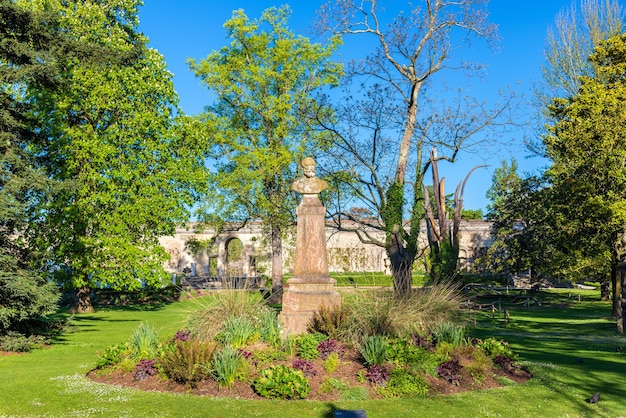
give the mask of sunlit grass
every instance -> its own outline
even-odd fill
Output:
[[[476,315],[476,329],[472,318],[468,318],[467,332],[478,337],[492,336],[508,340],[521,361],[533,371],[536,377],[524,385],[514,384],[498,389],[471,392],[458,395],[397,400],[362,400],[327,402],[293,401],[247,401],[235,399],[216,399],[187,395],[137,391],[92,382],[84,376],[96,364],[97,352],[111,345],[126,342],[141,322],[153,323],[161,338],[168,338],[184,325],[189,313],[206,305],[198,300],[187,300],[146,311],[131,308],[101,310],[93,314],[77,315],[74,320],[74,332],[64,335],[51,347],[23,355],[0,357],[0,416],[97,417],[189,416],[250,417],[330,417],[334,409],[365,409],[368,418],[377,417],[614,417],[625,416],[626,402],[623,395],[626,391],[626,354],[615,350],[619,347],[626,347],[626,339],[615,334],[615,323],[610,318],[610,303],[597,301],[597,293],[583,293],[579,304],[577,294],[569,298],[566,290],[542,296],[572,299],[570,307],[545,304],[527,309],[520,307],[511,308],[509,320],[505,322],[500,311],[491,319],[491,311]],[[584,399],[597,392],[603,393],[599,404],[587,404]]]

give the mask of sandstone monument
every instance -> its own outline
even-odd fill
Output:
[[[280,319],[284,329],[289,334],[300,334],[306,332],[306,327],[308,322],[321,305],[333,306],[341,303],[340,296],[335,288],[335,280],[330,277],[328,267],[325,226],[325,209],[318,197],[319,193],[328,187],[325,181],[316,177],[315,171],[316,165],[312,158],[308,157],[302,160],[301,165],[304,175],[292,183],[292,189],[302,194],[302,199],[296,211],[297,216],[296,243],[293,277],[287,281],[283,291],[282,309]]]

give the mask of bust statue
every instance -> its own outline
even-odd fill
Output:
[[[327,182],[320,178],[316,177],[316,163],[314,159],[310,157],[307,157],[302,160],[301,165],[304,175],[293,182],[291,186],[291,189],[305,195],[310,194],[314,194],[315,195],[328,188]]]

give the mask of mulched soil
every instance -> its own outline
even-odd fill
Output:
[[[177,393],[186,393],[202,396],[260,400],[265,399],[255,393],[250,383],[237,381],[231,389],[220,388],[214,380],[208,379],[201,381],[193,388],[156,376],[152,376],[140,381],[134,380],[133,373],[124,373],[118,370],[112,371],[95,370],[88,373],[88,377],[97,382],[133,388],[146,391],[157,391]],[[342,380],[349,387],[361,386],[367,388],[371,399],[377,399],[381,398],[372,384],[360,382],[358,377],[359,373],[364,374],[367,370],[358,360],[358,353],[354,350],[346,350],[342,356],[339,368],[332,374],[328,374],[324,369],[323,360],[314,360],[313,365],[318,374],[309,377],[310,393],[306,399],[320,401],[337,401],[339,393],[319,393],[320,386],[326,378],[331,377]],[[459,385],[449,383],[443,379],[432,376],[426,376],[429,386],[429,395],[444,395],[476,390],[482,390],[503,386],[497,378],[505,377],[518,383],[522,383],[532,378],[532,374],[524,369],[513,367],[508,370],[495,366],[486,371],[484,380],[478,381],[474,380],[468,373],[462,373]],[[291,365],[292,361],[286,361],[281,364]],[[254,379],[256,373],[252,373],[250,380]]]

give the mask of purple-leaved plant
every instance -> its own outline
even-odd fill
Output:
[[[389,379],[389,372],[382,366],[374,364],[370,367],[367,372],[367,380],[373,384],[380,385],[384,385]]]
[[[318,344],[317,349],[319,353],[321,358],[325,360],[332,353],[336,353],[340,355],[342,350],[341,347],[337,341],[332,338],[327,340],[322,341]]]
[[[450,383],[457,385],[460,383],[460,375],[462,367],[456,360],[451,360],[441,363],[436,369],[436,371],[440,377],[446,380]]]
[[[150,360],[142,359],[136,366],[134,376],[134,380],[139,381],[143,380],[149,377],[157,374],[157,370],[155,366],[155,360]]]
[[[302,371],[305,377],[311,377],[316,375],[317,371],[315,370],[314,365],[311,361],[300,359],[295,359],[292,365],[293,369]]]

